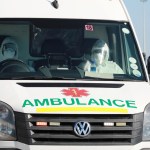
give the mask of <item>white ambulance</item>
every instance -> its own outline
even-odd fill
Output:
[[[150,150],[150,88],[148,74],[133,26],[122,0],[0,0],[0,150],[82,150],[121,150]]]

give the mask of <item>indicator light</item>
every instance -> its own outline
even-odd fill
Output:
[[[36,122],[36,126],[47,126],[47,122]]]

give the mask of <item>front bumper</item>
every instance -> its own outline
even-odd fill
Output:
[[[82,150],[80,149],[85,150],[150,150],[150,141],[148,142],[142,142],[138,144],[130,146],[118,145],[120,146],[115,145],[111,146],[111,145],[107,146],[103,145],[105,146],[100,145],[102,146],[74,146],[72,145],[68,146],[58,145],[60,146],[56,145],[53,145],[49,146],[45,145],[39,146],[41,145],[32,145],[32,146],[20,143],[21,142],[5,141],[0,141],[0,150],[61,150],[59,149],[64,150]]]

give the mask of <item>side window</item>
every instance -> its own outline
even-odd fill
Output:
[[[122,26],[121,30],[123,37],[122,35],[123,39],[123,43],[126,55],[126,64],[127,68],[126,66],[127,72],[128,74],[135,77],[142,78],[143,74],[142,76],[142,72],[143,72],[140,64],[141,64],[139,57],[139,56],[136,44],[135,43],[133,36],[131,32],[127,26]]]

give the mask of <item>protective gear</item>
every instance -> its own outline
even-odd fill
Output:
[[[18,50],[18,46],[16,42],[13,38],[9,37],[6,37],[3,41],[1,45],[2,60],[8,59],[11,58],[17,58]]]
[[[80,64],[79,64],[78,68],[82,69],[86,72],[94,72],[98,74],[100,73],[103,74],[103,73],[106,74],[124,74],[123,70],[114,62],[113,61],[109,61],[109,48],[108,46],[105,42],[101,40],[97,40],[93,46],[91,51],[91,55],[90,59],[85,61]],[[95,67],[94,64],[93,63],[95,63]],[[94,66],[95,68],[93,69]]]
[[[107,45],[104,41],[100,40],[97,40],[93,46],[92,48],[91,55],[91,60],[95,62],[96,63],[96,67],[97,66],[105,64],[106,60],[107,62],[109,58],[109,49]]]

